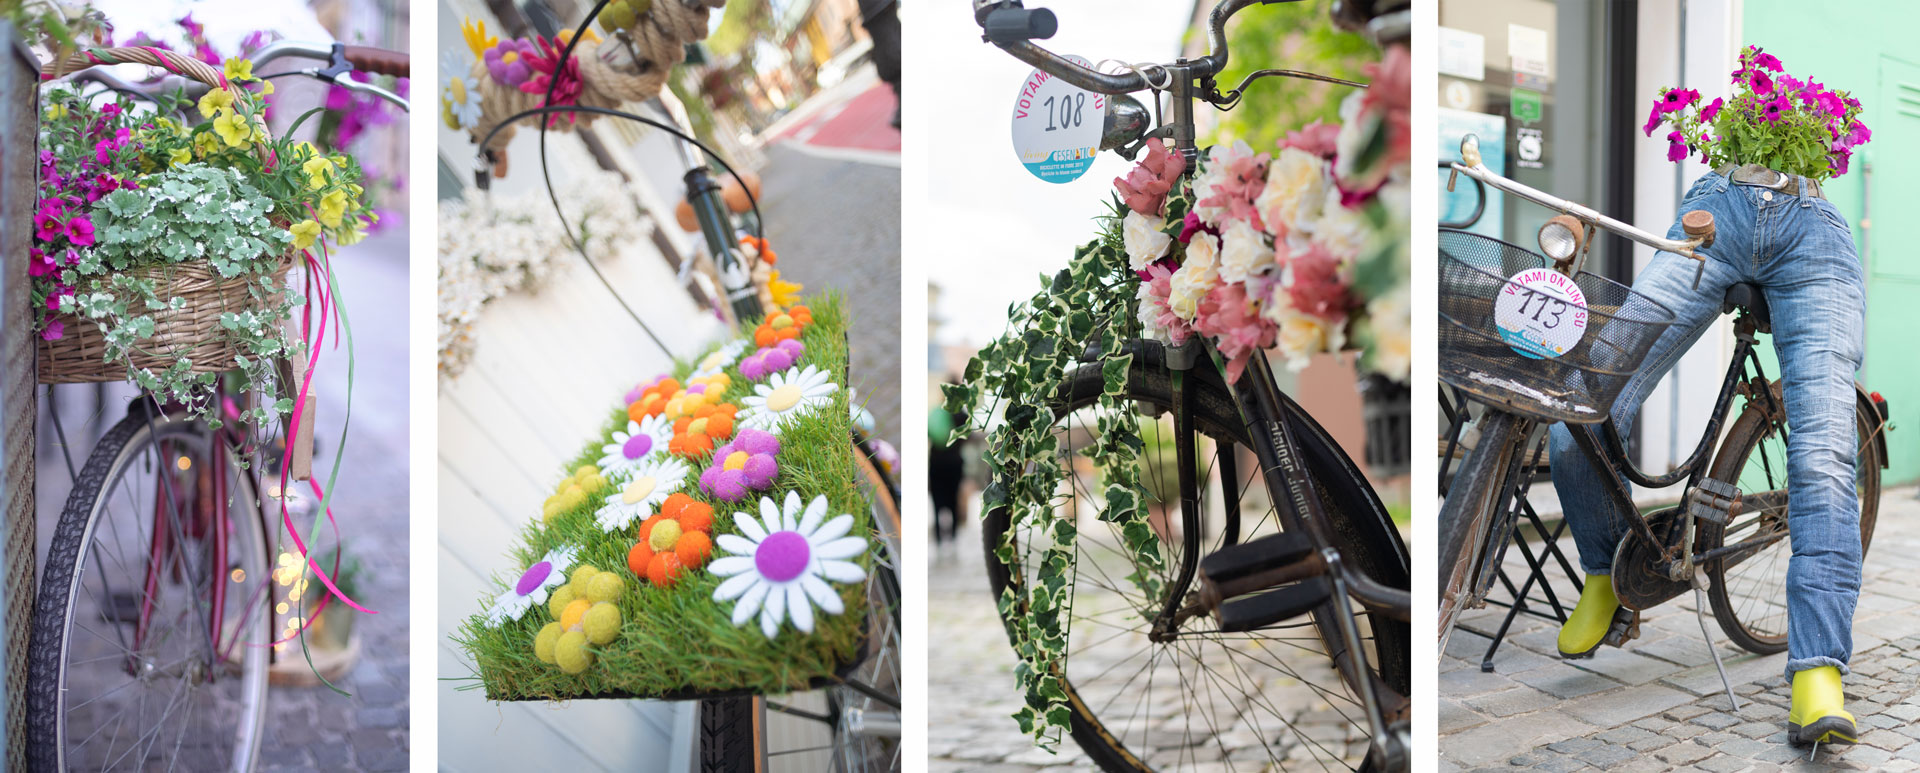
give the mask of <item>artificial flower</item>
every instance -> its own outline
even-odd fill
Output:
[[[804,344],[796,339],[787,339],[776,342],[777,344],[759,349],[742,361],[740,367],[741,375],[751,381],[758,381],[795,365],[805,350]]]
[[[1145,143],[1146,156],[1127,175],[1114,180],[1114,185],[1126,206],[1135,214],[1158,219],[1164,210],[1166,196],[1185,171],[1186,161],[1181,155],[1170,150],[1161,138],[1150,138]]]
[[[532,45],[525,40],[517,39],[509,39],[485,50],[482,59],[490,77],[495,81],[506,86],[516,88],[531,78],[534,72],[532,68],[527,62],[527,58],[533,51]]]
[[[1269,175],[1255,204],[1270,232],[1278,236],[1291,231],[1310,233],[1311,224],[1317,220],[1325,201],[1327,189],[1331,186],[1329,162],[1313,152],[1290,146],[1282,149],[1270,164]]]
[[[1143,271],[1145,267],[1166,256],[1173,239],[1164,232],[1165,220],[1157,215],[1144,215],[1137,211],[1129,211],[1123,220],[1122,236],[1124,248],[1129,258],[1129,266],[1136,271]]]
[[[561,514],[577,510],[587,505],[608,486],[609,482],[599,467],[592,465],[582,465],[556,485],[555,492],[546,499],[542,507],[542,522],[548,526]]]
[[[1276,333],[1275,326],[1260,315],[1257,305],[1250,299],[1243,284],[1230,282],[1218,285],[1201,301],[1194,328],[1213,340],[1219,352],[1226,358],[1225,376],[1229,384],[1237,382],[1252,354],[1273,345]]]
[[[1254,202],[1264,186],[1270,156],[1265,153],[1255,154],[1245,142],[1237,140],[1230,144],[1217,145],[1209,151],[1207,163],[1193,182],[1194,209],[1202,221],[1221,228],[1230,220],[1247,220],[1258,229],[1264,227]]]
[[[668,449],[670,453],[682,457],[693,458],[702,457],[713,451],[716,444],[732,437],[735,430],[735,418],[738,408],[733,403],[701,404],[689,414],[681,417],[674,422],[674,434],[669,443]]]
[[[577,559],[579,548],[571,546],[563,546],[549,551],[541,559],[525,569],[513,585],[500,594],[485,613],[485,619],[490,626],[497,626],[510,620],[517,620],[534,605],[546,603],[550,589],[564,585],[567,581],[566,573]]]
[[[718,499],[731,502],[746,497],[752,492],[768,489],[779,472],[778,457],[781,447],[779,440],[771,433],[753,429],[743,429],[737,438],[715,451],[712,463],[700,476],[699,485],[702,492]]]
[[[824,494],[803,505],[799,493],[789,491],[782,507],[769,497],[760,499],[761,519],[742,511],[733,516],[741,535],[720,535],[718,546],[731,555],[713,560],[709,570],[716,576],[729,578],[715,589],[713,601],[734,601],[731,619],[737,627],[758,617],[762,635],[771,640],[787,618],[802,633],[813,632],[815,605],[823,614],[834,615],[844,613],[844,604],[829,582],[848,584],[864,581],[867,572],[851,560],[868,550],[865,539],[847,536],[854,526],[854,516],[845,513],[827,520],[828,503]]]
[[[1218,272],[1220,279],[1229,283],[1241,283],[1273,264],[1273,251],[1268,245],[1265,237],[1246,220],[1234,220],[1226,228],[1222,236]]]
[[[1281,143],[1282,149],[1298,149],[1322,159],[1331,159],[1337,154],[1340,125],[1326,123],[1317,120],[1302,129],[1289,131]]]
[[[697,378],[723,372],[727,368],[733,365],[750,346],[745,340],[732,340],[702,358],[694,364],[692,377]]]
[[[1138,316],[1145,337],[1166,342],[1176,346],[1182,345],[1193,334],[1190,325],[1170,308],[1169,301],[1173,269],[1157,263],[1146,270],[1147,275],[1136,292],[1138,303]]]
[[[470,131],[478,127],[482,116],[482,94],[477,80],[471,76],[469,63],[455,52],[451,51],[443,57],[440,96],[443,122],[451,129]]]
[[[1309,364],[1313,355],[1322,352],[1337,351],[1345,345],[1345,320],[1331,322],[1302,312],[1293,305],[1286,287],[1277,284],[1262,311],[1263,316],[1277,325],[1276,347],[1287,357],[1286,367],[1295,372],[1302,370]]]
[[[630,418],[637,421],[648,416],[658,416],[663,414],[668,401],[683,388],[679,381],[663,374],[653,382],[628,395],[628,414]]]
[[[838,387],[825,372],[812,364],[803,369],[797,368],[772,375],[768,382],[754,386],[754,394],[746,397],[742,402],[744,410],[740,418],[741,426],[777,433],[789,426],[800,417],[830,405]]]
[[[630,419],[624,430],[616,429],[612,434],[611,442],[603,446],[603,454],[598,465],[608,477],[623,481],[629,479],[644,462],[665,453],[672,436],[672,424],[661,415],[645,416],[639,421]]]
[[[700,569],[711,555],[713,507],[676,492],[662,504],[659,512],[642,523],[638,532],[638,540],[630,549],[627,558],[629,569],[655,586],[670,587],[686,572]]]
[[[1404,382],[1409,378],[1412,347],[1410,289],[1407,285],[1402,285],[1369,301],[1367,305],[1367,333],[1370,340],[1367,349],[1368,364],[1371,369],[1395,381]]]
[[[667,497],[683,488],[690,472],[689,466],[682,460],[670,457],[652,457],[643,461],[628,472],[627,479],[614,493],[605,498],[605,505],[596,511],[596,523],[605,531],[610,532],[626,528],[637,519],[644,519],[653,515],[657,508]]]
[[[1168,301],[1170,309],[1183,320],[1192,321],[1197,313],[1198,301],[1207,294],[1219,280],[1217,265],[1219,242],[1215,236],[1203,233],[1196,235],[1187,247],[1185,262],[1172,274]]]
[[[463,38],[475,59],[481,57],[485,51],[499,44],[499,39],[488,35],[484,20],[464,19],[461,28]]]
[[[777,310],[771,314],[756,327],[753,338],[755,344],[761,347],[775,346],[779,341],[799,338],[812,320],[810,309],[803,305],[796,305],[783,311]]]

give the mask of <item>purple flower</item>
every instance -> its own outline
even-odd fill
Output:
[[[525,82],[535,73],[528,63],[528,58],[537,54],[531,43],[522,39],[507,39],[484,53],[484,62],[491,78],[504,85],[516,87]]]
[[[712,464],[701,474],[699,481],[701,490],[711,496],[727,501],[736,501],[745,497],[751,492],[768,489],[778,474],[777,454],[780,450],[779,440],[774,435],[760,430],[744,429],[731,441],[714,452]]]
[[[740,366],[741,374],[751,381],[758,381],[790,368],[804,352],[805,346],[797,340],[787,338],[774,346],[761,348],[743,360]]]
[[[1849,167],[1850,155],[1850,151],[1843,151],[1830,154],[1830,167],[1833,171],[1833,176],[1840,176],[1846,174]]]
[[[1709,123],[1713,121],[1723,106],[1723,99],[1716,97],[1713,101],[1700,111],[1700,121]]]
[[[37,247],[30,249],[30,258],[28,268],[28,275],[34,277],[46,276],[55,272],[58,267],[54,260],[48,257],[44,251]]]
[[[1183,244],[1189,243],[1195,234],[1201,232],[1218,235],[1217,229],[1204,223],[1194,211],[1190,210],[1186,213],[1183,223],[1182,231],[1178,239]]]
[[[49,341],[61,339],[64,333],[64,324],[60,320],[54,319],[48,319],[41,335],[42,338]]]
[[[94,226],[86,215],[77,215],[66,223],[67,234],[72,243],[78,246],[89,246],[95,244]]]
[[[1686,158],[1689,153],[1689,149],[1686,144],[1684,135],[1678,130],[1668,133],[1667,138],[1670,144],[1667,153],[1667,157],[1670,162],[1677,162]]]
[[[1661,103],[1657,100],[1655,105],[1649,114],[1647,122],[1643,128],[1643,133],[1650,137],[1653,130],[1660,124],[1663,113],[1661,109]]]
[[[1771,78],[1764,71],[1756,70],[1751,70],[1747,71],[1751,77],[1750,84],[1754,93],[1759,94],[1767,94],[1773,92],[1773,83]]]
[[[1752,66],[1777,73],[1782,71],[1782,64],[1778,58],[1770,54],[1762,53],[1758,46],[1753,49]]]

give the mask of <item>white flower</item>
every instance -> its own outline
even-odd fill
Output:
[[[1325,246],[1331,254],[1339,258],[1346,264],[1351,264],[1370,243],[1375,234],[1362,208],[1347,208],[1340,203],[1340,191],[1330,186],[1325,193],[1325,205],[1319,220],[1313,227],[1311,241]]]
[[[844,612],[844,604],[829,582],[854,583],[866,578],[865,570],[849,560],[865,552],[868,544],[864,538],[846,536],[855,522],[847,513],[825,520],[828,507],[826,496],[817,496],[803,508],[799,493],[789,490],[782,508],[770,498],[760,498],[761,519],[739,511],[733,518],[742,535],[720,535],[716,545],[731,555],[715,559],[708,568],[716,576],[729,578],[715,589],[713,601],[735,600],[731,621],[739,627],[758,615],[762,634],[773,639],[782,621],[790,616],[796,629],[809,634],[813,629],[813,606],[830,615]]]
[[[550,589],[568,582],[567,573],[578,556],[579,547],[563,546],[549,551],[542,559],[526,569],[513,586],[499,595],[485,613],[486,624],[495,627],[509,620],[517,620],[533,605],[546,603]]]
[[[1136,271],[1143,271],[1151,264],[1167,255],[1172,238],[1162,231],[1165,226],[1165,218],[1157,217],[1149,218],[1131,210],[1123,221],[1123,243],[1130,260],[1129,266]]]
[[[1294,306],[1284,284],[1276,282],[1269,300],[1261,314],[1278,326],[1276,346],[1288,359],[1286,364],[1290,371],[1298,372],[1308,366],[1313,355],[1322,352],[1337,351],[1345,345],[1344,321],[1336,324],[1298,311]]]
[[[1141,282],[1136,291],[1137,303],[1137,316],[1142,326],[1141,330],[1143,337],[1170,343],[1170,334],[1158,321],[1159,314],[1158,299],[1154,294],[1151,282]]]
[[[1372,369],[1391,379],[1404,382],[1408,379],[1410,371],[1411,339],[1410,287],[1403,284],[1388,293],[1375,298],[1367,304],[1368,324],[1372,339],[1368,354]]]
[[[1267,267],[1275,264],[1275,256],[1262,234],[1244,220],[1234,220],[1227,227],[1222,237],[1218,271],[1220,279],[1230,282],[1243,282]]]
[[[749,346],[749,341],[741,339],[725,344],[696,363],[689,379],[695,379],[713,375],[721,372],[738,360],[741,355],[745,353]]]
[[[1290,147],[1282,149],[1270,166],[1266,185],[1255,204],[1269,230],[1275,233],[1307,231],[1318,218],[1325,199],[1325,192],[1330,186],[1329,170],[1327,161],[1305,150]]]
[[[596,511],[596,520],[603,530],[609,532],[625,529],[637,519],[643,520],[654,515],[658,507],[671,494],[680,490],[686,482],[690,469],[686,462],[672,456],[659,456],[645,461],[630,472],[630,480],[605,499],[606,505]]]
[[[637,468],[650,459],[664,454],[672,437],[672,423],[662,415],[654,415],[637,422],[630,420],[624,431],[616,430],[612,435],[612,442],[603,446],[603,455],[598,464],[602,472],[609,480],[622,481],[629,479]]]
[[[1227,175],[1235,160],[1255,156],[1250,146],[1242,140],[1236,140],[1231,144],[1213,146],[1208,155],[1208,161],[1203,172],[1194,179],[1192,186],[1195,203],[1212,197],[1214,185]],[[1196,204],[1194,211],[1202,221],[1211,224],[1219,222],[1228,209],[1220,206],[1200,206]]]
[[[482,95],[479,89],[479,80],[471,75],[471,60],[451,49],[443,59],[440,97],[443,119],[450,128],[472,130],[478,126],[482,117],[481,108]]]
[[[1342,101],[1339,113],[1341,128],[1336,137],[1335,174],[1344,179],[1351,178],[1355,171],[1353,167],[1365,142],[1371,138],[1376,130],[1381,117],[1376,113],[1362,118],[1361,111],[1365,93],[1360,90],[1356,90]]]
[[[754,386],[754,393],[743,400],[739,420],[742,427],[761,430],[777,434],[801,416],[827,406],[838,389],[826,372],[813,365],[808,365],[803,369],[796,367],[772,375],[767,382]]]
[[[1220,281],[1217,268],[1219,245],[1218,240],[1210,234],[1202,232],[1195,234],[1187,248],[1184,263],[1172,274],[1169,307],[1180,318],[1191,321],[1197,315],[1197,303]]]

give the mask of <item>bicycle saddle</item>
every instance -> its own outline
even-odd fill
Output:
[[[1758,332],[1771,334],[1771,326],[1769,308],[1761,288],[1751,283],[1740,282],[1732,285],[1727,290],[1723,304],[1723,313],[1730,313],[1736,310],[1741,310],[1751,315],[1757,324]]]

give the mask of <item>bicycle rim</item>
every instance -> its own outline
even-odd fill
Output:
[[[1731,516],[1725,526],[1702,521],[1700,525],[1701,550],[1710,550],[1722,546],[1769,540],[1757,547],[1746,549],[1708,563],[1706,570],[1712,581],[1709,593],[1712,610],[1723,631],[1740,647],[1759,654],[1779,653],[1787,648],[1787,574],[1792,551],[1787,526],[1787,437],[1758,405],[1748,405],[1730,431],[1717,456],[1711,478],[1736,485],[1742,494],[1741,511]],[[1862,557],[1870,544],[1880,497],[1881,458],[1878,445],[1873,440],[1878,422],[1866,407],[1856,407],[1855,484],[1859,500]]]
[[[1461,613],[1478,604],[1483,591],[1475,586],[1482,565],[1496,550],[1486,543],[1498,514],[1507,512],[1514,468],[1530,434],[1529,422],[1514,414],[1493,410],[1488,414],[1478,440],[1454,473],[1438,521],[1440,603],[1438,615],[1439,652],[1444,652]]]
[[[120,769],[251,770],[257,753],[266,702],[269,629],[267,541],[250,478],[233,454],[198,422],[156,417],[137,407],[99,443],[70,496],[48,556],[30,652],[35,678],[28,705],[47,720],[36,725],[31,752],[54,769]],[[225,523],[217,520],[216,474],[225,474]],[[226,557],[215,566],[213,528],[226,529]],[[213,633],[213,599],[216,586],[223,592],[218,633]]]
[[[1369,731],[1360,698],[1333,659],[1332,607],[1252,632],[1219,632],[1211,615],[1188,617],[1169,641],[1153,642],[1146,633],[1166,598],[1149,597],[1126,578],[1136,569],[1116,527],[1097,519],[1105,486],[1084,451],[1100,424],[1100,368],[1088,366],[1070,377],[1055,427],[1067,476],[1056,507],[1068,509],[1077,528],[1064,675],[1073,737],[1095,762],[1108,770],[1143,770],[1217,763],[1230,770],[1259,770],[1275,764],[1329,769],[1358,768],[1366,758]],[[1230,530],[1243,542],[1299,527],[1273,505],[1259,466],[1245,450],[1248,431],[1223,387],[1190,373],[1186,389],[1198,390],[1194,420],[1203,511],[1201,556],[1226,545]],[[1319,428],[1299,415],[1302,449],[1349,563],[1388,583],[1407,581],[1390,523],[1371,500],[1362,506],[1348,500],[1353,488],[1330,481],[1331,463],[1327,455],[1339,453]],[[1152,418],[1171,410],[1167,370],[1135,366],[1128,380],[1129,420],[1139,420],[1144,443],[1141,478],[1147,501],[1179,499],[1170,421]],[[992,553],[1012,523],[1005,508],[990,512],[984,533],[989,575],[996,598],[1010,583],[1032,583],[1032,569],[1051,543],[1024,523],[1012,537],[1016,553],[1013,567],[1002,566]],[[1404,623],[1372,619],[1356,607],[1369,664],[1382,671],[1367,676],[1404,694],[1409,630]],[[1166,559],[1156,578],[1169,584],[1181,563],[1185,527],[1176,502],[1148,517]],[[1231,499],[1222,478],[1220,459],[1237,453]],[[1239,504],[1237,530],[1227,515],[1229,501]],[[1023,608],[1015,605],[1009,625],[1019,625]],[[1153,449],[1166,445],[1165,462],[1155,462]],[[1358,509],[1378,516],[1370,530]]]

